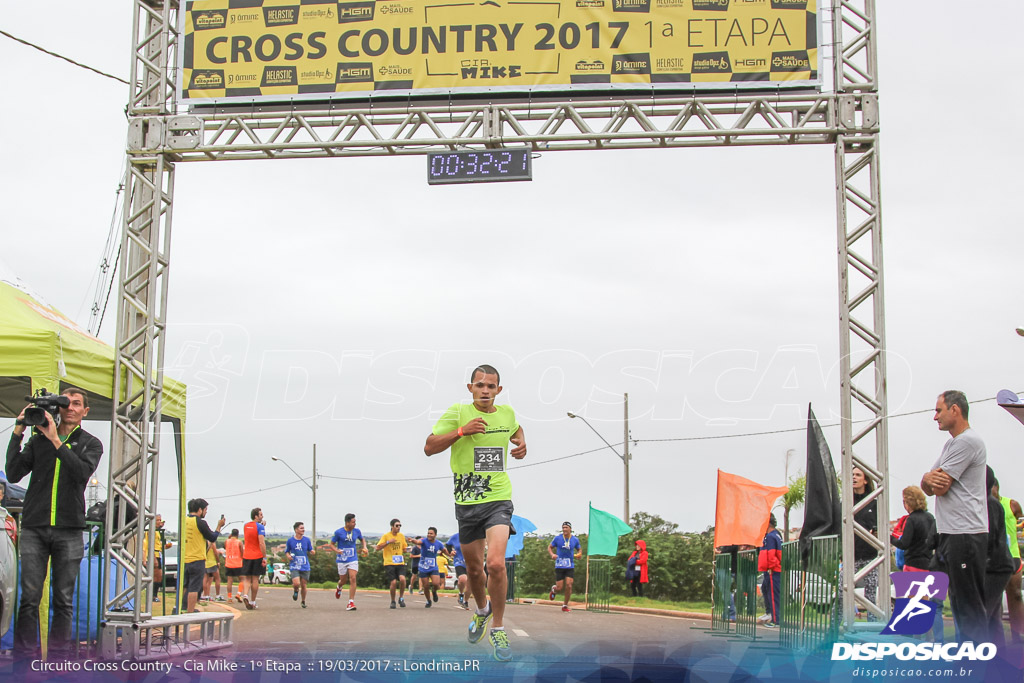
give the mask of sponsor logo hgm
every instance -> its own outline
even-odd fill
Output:
[[[366,62],[343,62],[337,64],[336,78],[335,83],[358,82],[373,82],[373,67],[372,63]]]
[[[340,2],[337,4],[338,18],[338,23],[345,23],[369,21],[373,20],[374,16],[375,2],[371,1],[364,1],[362,2]]]

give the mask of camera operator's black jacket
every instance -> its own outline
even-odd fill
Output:
[[[24,434],[11,436],[6,459],[6,475],[9,481],[17,482],[28,474],[32,475],[26,492],[22,515],[22,527],[45,527],[49,526],[81,529],[85,527],[85,490],[89,479],[98,467],[103,448],[100,440],[78,427],[69,436],[59,453],[44,435],[34,434],[19,452]],[[55,483],[54,476],[58,459],[61,467]]]

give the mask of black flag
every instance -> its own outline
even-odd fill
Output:
[[[802,557],[807,558],[810,550],[810,540],[816,537],[841,534],[842,526],[842,512],[836,474],[829,448],[816,417],[809,404],[807,430],[806,483],[804,513],[804,521],[800,536],[800,545]]]

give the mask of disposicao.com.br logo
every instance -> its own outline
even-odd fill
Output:
[[[930,631],[940,612],[940,605],[948,593],[948,576],[941,572],[895,572],[890,575],[896,595],[891,618],[881,633],[885,635],[919,635]],[[863,661],[880,660],[888,656],[894,656],[900,660],[987,661],[995,657],[997,650],[993,643],[948,643],[914,642],[842,643],[833,644],[832,660],[856,660]]]

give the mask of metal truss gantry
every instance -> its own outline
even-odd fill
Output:
[[[439,151],[523,145],[537,151],[815,144],[834,144],[837,212],[841,374],[844,621],[851,626],[856,602],[879,615],[889,614],[889,593],[883,580],[876,605],[854,597],[854,579],[876,569],[884,579],[889,572],[887,414],[875,24],[875,0],[834,0],[831,10],[833,91],[674,95],[635,95],[595,98],[425,102],[421,100],[310,104],[179,110],[174,87],[179,6],[177,0],[134,0],[135,13],[127,159],[129,168],[123,227],[117,334],[116,413],[111,442],[110,497],[121,505],[108,504],[107,556],[127,572],[130,587],[114,594],[104,586],[105,656],[134,657],[145,651],[145,631],[158,621],[151,614],[152,556],[142,557],[142,538],[153,544],[158,469],[174,170],[177,163],[199,161],[413,155]],[[881,550],[875,561],[855,573],[853,543],[855,533]],[[851,469],[859,466],[876,485],[871,495],[853,508]],[[878,528],[874,533],[854,523],[853,514],[872,499],[877,500]],[[130,505],[141,512],[134,522],[113,519]]]

